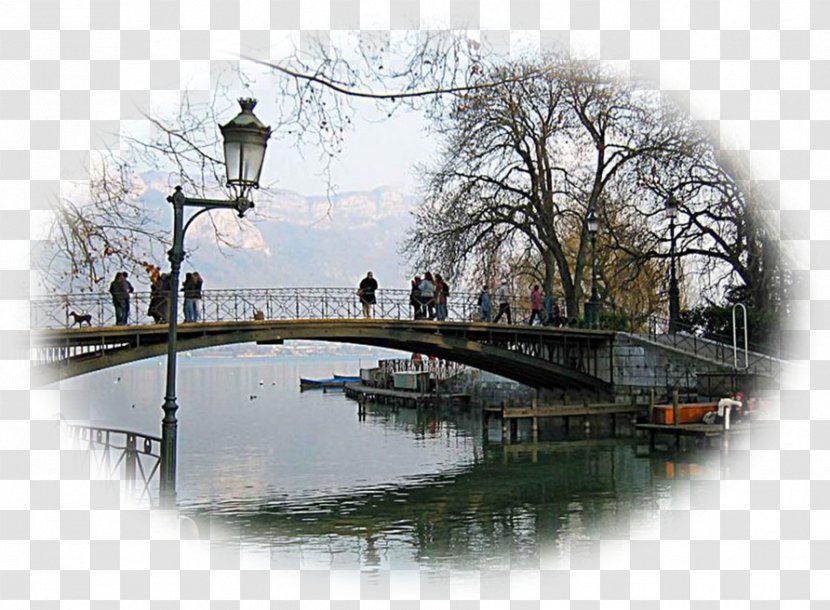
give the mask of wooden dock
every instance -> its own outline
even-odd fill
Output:
[[[592,418],[605,417],[610,418],[612,434],[616,434],[618,418],[625,418],[631,421],[635,429],[649,435],[650,447],[654,448],[656,435],[674,436],[675,444],[679,447],[681,437],[692,437],[704,440],[708,447],[712,438],[720,438],[724,444],[731,433],[743,434],[749,431],[749,423],[733,423],[728,431],[721,425],[699,423],[636,423],[636,418],[655,419],[655,406],[652,399],[651,404],[625,403],[579,404],[573,405],[539,405],[535,399],[530,404],[505,401],[499,406],[485,406],[482,410],[484,439],[488,438],[492,420],[500,420],[501,438],[505,444],[515,443],[518,438],[519,420],[530,420],[532,443],[539,443],[539,419],[561,418],[567,435],[575,425],[583,425],[588,429]],[[365,403],[372,402],[397,407],[408,407],[413,408],[434,407],[440,404],[469,404],[470,398],[469,394],[438,394],[381,388],[355,383],[349,383],[344,386],[345,394],[359,403],[359,414],[365,415]],[[683,408],[675,395],[673,402],[673,421],[681,420],[678,410]]]
[[[378,388],[356,383],[350,383],[343,386],[346,396],[357,401],[361,405],[366,402],[370,402],[388,405],[395,407],[409,407],[413,408],[432,407],[442,404],[469,404],[470,398],[469,394],[441,394],[412,391]]]
[[[637,424],[636,429],[649,433],[649,445],[652,450],[655,446],[655,438],[658,434],[673,436],[676,446],[680,446],[680,439],[685,436],[703,439],[706,446],[710,445],[711,438],[723,439],[732,434],[745,434],[749,432],[750,426],[749,422],[733,423],[728,430],[724,430],[723,425],[700,423],[673,424],[641,423]]]
[[[484,435],[487,439],[491,419],[501,419],[502,439],[506,442],[514,442],[518,437],[518,422],[523,419],[530,420],[531,428],[532,442],[538,442],[539,419],[550,418],[562,418],[566,432],[570,430],[573,418],[581,418],[586,426],[590,425],[588,418],[605,416],[610,418],[612,431],[616,430],[618,416],[632,418],[644,413],[648,410],[648,406],[632,403],[612,403],[569,405],[539,405],[534,399],[530,406],[514,404],[506,401],[500,406],[488,406],[483,409],[483,419]]]

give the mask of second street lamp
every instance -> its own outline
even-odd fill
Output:
[[[179,185],[166,200],[173,205],[173,243],[168,255],[171,265],[169,303],[169,320],[167,354],[166,389],[163,411],[160,465],[160,504],[169,509],[175,506],[176,498],[177,444],[176,393],[178,309],[178,287],[181,264],[185,257],[184,240],[185,233],[195,219],[203,213],[218,209],[230,209],[236,211],[240,218],[255,205],[249,198],[251,191],[258,188],[267,142],[271,134],[271,129],[263,124],[252,112],[257,100],[248,98],[239,100],[242,111],[227,124],[220,127],[224,140],[224,148],[227,177],[227,184],[235,198],[228,200],[198,199],[186,197]],[[198,208],[184,224],[184,207]]]
[[[591,242],[591,294],[589,304],[589,309],[590,315],[586,316],[589,327],[594,328],[598,327],[599,309],[599,300],[597,286],[596,247],[596,237],[599,227],[599,221],[593,208],[589,212],[586,220],[587,228]]]
[[[669,317],[668,330],[670,334],[675,334],[679,328],[680,307],[679,290],[676,268],[676,247],[675,222],[678,212],[678,203],[673,195],[669,195],[666,204],[666,211],[669,219],[670,237],[670,277],[668,294],[669,304]]]

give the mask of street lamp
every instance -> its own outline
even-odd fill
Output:
[[[598,326],[598,320],[599,300],[597,288],[596,246],[596,237],[599,227],[599,221],[593,208],[591,208],[586,219],[587,228],[591,242],[591,294],[589,304],[590,315],[586,316],[588,319],[589,328],[594,328]]]
[[[218,209],[230,209],[236,211],[240,218],[255,205],[249,198],[251,190],[259,188],[259,180],[268,139],[272,130],[263,124],[252,112],[257,102],[252,98],[238,100],[242,110],[237,116],[224,126],[219,125],[224,141],[224,150],[227,175],[227,184],[235,198],[228,200],[198,199],[185,197],[180,186],[175,187],[175,192],[166,199],[174,207],[173,244],[168,254],[171,265],[166,383],[166,392],[163,407],[162,434],[160,464],[160,502],[163,507],[170,508],[175,507],[176,497],[177,423],[176,414],[178,407],[176,399],[178,285],[181,264],[184,259],[184,237],[187,230],[195,219],[203,213]],[[184,207],[198,208],[184,224]]]
[[[676,333],[679,327],[680,306],[679,295],[679,290],[676,271],[676,256],[675,223],[679,206],[677,201],[671,193],[666,201],[666,211],[669,219],[670,233],[670,278],[668,295],[669,299],[669,333],[672,334]]]

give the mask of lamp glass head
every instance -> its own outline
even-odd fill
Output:
[[[271,129],[260,121],[253,113],[253,109],[257,103],[255,99],[248,98],[238,100],[242,110],[237,116],[225,125],[219,125],[224,141],[224,150],[228,185],[234,189],[238,197],[246,197],[250,190],[259,188],[259,180],[262,169],[267,142],[271,134]]]
[[[592,235],[596,235],[599,228],[599,220],[596,215],[594,210],[592,208],[588,214],[586,221],[588,233]]]

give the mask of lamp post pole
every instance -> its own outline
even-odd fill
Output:
[[[231,209],[237,212],[240,218],[255,205],[247,198],[250,191],[257,188],[266,146],[272,130],[261,123],[252,113],[257,101],[250,99],[240,99],[241,113],[225,126],[219,126],[223,133],[228,184],[236,195],[234,199],[228,200],[198,199],[186,197],[179,185],[167,199],[173,208],[173,244],[167,255],[171,264],[168,322],[166,386],[163,408],[162,433],[160,456],[160,505],[165,508],[174,508],[176,503],[177,453],[177,433],[178,423],[176,415],[178,408],[176,392],[177,371],[178,294],[180,269],[185,256],[184,239],[187,230],[194,220],[202,214],[217,209]],[[184,218],[184,207],[198,208],[185,223]]]
[[[589,315],[586,315],[589,328],[596,328],[598,325],[599,303],[599,299],[597,287],[596,245],[596,237],[599,226],[599,222],[596,216],[594,209],[590,209],[586,220],[587,228],[591,242],[591,294],[589,302]]]
[[[669,302],[669,334],[675,334],[679,328],[680,305],[679,294],[679,289],[676,268],[676,248],[675,221],[678,209],[678,203],[671,194],[666,203],[670,224],[670,277],[668,294]]]

